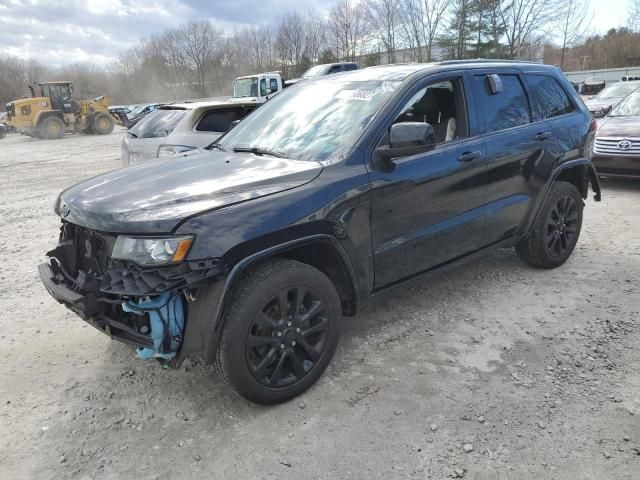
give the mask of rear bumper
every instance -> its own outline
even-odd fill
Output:
[[[592,159],[592,162],[596,168],[599,175],[627,177],[640,177],[640,156],[633,156],[613,155],[609,156],[595,154]]]

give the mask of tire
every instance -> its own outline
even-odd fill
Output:
[[[559,181],[554,183],[541,211],[532,227],[531,233],[516,246],[516,251],[522,260],[536,267],[549,269],[560,266],[569,258],[577,243],[581,229],[584,203],[579,191],[573,184],[567,182]]]
[[[241,278],[233,291],[231,302],[224,319],[224,324],[213,368],[224,384],[236,393],[250,401],[261,404],[277,404],[288,400],[302,393],[315,383],[329,364],[336,350],[340,334],[342,317],[341,302],[335,287],[329,278],[317,269],[297,261],[285,259],[269,260],[256,267]],[[288,315],[280,314],[284,309]]]
[[[63,138],[66,128],[64,122],[58,117],[53,116],[49,116],[42,120],[39,125],[37,135],[38,133],[38,138],[48,139],[50,140],[55,139],[59,139]]]
[[[91,120],[91,125],[90,129],[95,133],[99,135],[106,135],[112,133],[114,127],[114,123],[110,115],[103,112],[96,112]]]

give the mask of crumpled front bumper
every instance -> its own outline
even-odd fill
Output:
[[[38,273],[45,288],[54,299],[71,310],[88,323],[113,339],[140,348],[153,348],[154,343],[148,331],[142,333],[140,325],[136,325],[136,318],[122,309],[122,304],[128,301],[160,295],[168,292],[177,295],[184,295],[189,301],[185,303],[186,322],[182,344],[175,359],[171,361],[170,366],[178,366],[186,356],[205,355],[215,324],[215,311],[221,301],[226,270],[222,261],[214,258],[194,261],[185,261],[178,265],[144,268],[130,262],[108,259],[108,267],[101,276],[92,276],[77,266],[77,270],[65,269],[64,262],[70,263],[75,250],[70,240],[60,241],[57,248],[48,252],[49,262],[38,265]]]

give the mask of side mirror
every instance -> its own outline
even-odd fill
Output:
[[[607,115],[612,109],[612,105],[608,105],[610,106],[603,107],[600,109],[594,112],[593,116],[596,118],[601,118]]]
[[[241,120],[235,120],[230,123],[228,130],[229,131],[239,124]]]
[[[376,158],[374,163],[385,172],[389,167],[392,159],[428,152],[434,149],[436,145],[435,132],[431,124],[420,122],[400,122],[392,125],[389,134],[389,145],[384,145],[375,150]]]

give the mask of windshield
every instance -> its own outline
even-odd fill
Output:
[[[281,154],[289,159],[320,161],[344,154],[350,149],[383,103],[395,89],[399,82],[380,81],[343,82],[319,81],[286,90],[260,107],[222,138],[220,144],[224,148],[230,150],[237,148],[256,148]]]
[[[324,65],[318,65],[313,67],[312,67],[305,72],[302,76],[302,78],[310,78],[319,75],[325,67]]]
[[[640,91],[636,91],[629,95],[616,106],[610,114],[610,116],[640,116]]]
[[[628,83],[624,82],[609,86],[600,92],[595,98],[600,99],[618,98],[627,96],[627,95],[640,87],[640,84],[636,83]]]
[[[144,118],[129,131],[132,135],[138,138],[155,138],[168,136],[173,130],[181,119],[187,114],[187,110],[163,109],[159,109]]]
[[[251,78],[246,78],[236,79],[234,82],[234,97],[258,97],[258,79],[254,77]]]

